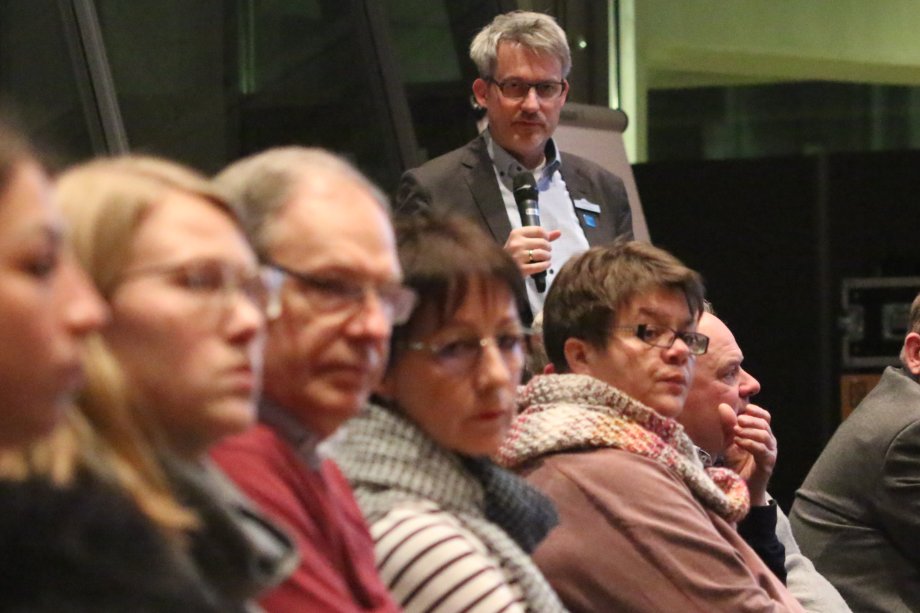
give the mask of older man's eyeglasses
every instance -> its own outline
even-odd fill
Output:
[[[372,294],[380,301],[381,307],[389,321],[396,326],[408,320],[417,301],[416,293],[410,288],[396,282],[384,283],[360,282],[332,275],[307,273],[293,270],[275,263],[269,265],[280,273],[293,279],[312,308],[324,312],[356,313],[367,301],[368,296]],[[280,315],[280,300],[268,310],[268,314],[271,319]]]
[[[480,360],[486,347],[493,346],[497,348],[503,360],[507,364],[521,363],[526,335],[521,332],[508,332],[500,334],[481,338],[471,337],[461,338],[440,342],[425,342],[419,341],[407,343],[406,348],[412,351],[422,351],[431,354],[435,360],[444,370],[457,375],[464,374],[472,370]]]
[[[489,77],[487,81],[497,86],[504,97],[510,100],[521,100],[527,97],[531,89],[535,90],[538,97],[543,100],[551,100],[560,96],[566,87],[566,81],[550,81],[530,82],[514,78],[501,81],[497,81]]]
[[[682,340],[692,355],[703,355],[708,351],[709,337],[701,333],[693,332],[677,331],[665,326],[650,324],[641,324],[632,326],[615,326],[616,329],[624,329],[633,331],[636,337],[648,345],[661,348],[671,348],[678,338]]]

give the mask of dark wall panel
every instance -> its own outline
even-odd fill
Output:
[[[780,454],[771,489],[785,507],[839,420],[840,335],[836,323],[840,307],[840,281],[845,277],[920,273],[920,202],[920,152],[902,152],[746,160],[658,163],[635,165],[635,173],[653,241],[672,252],[704,275],[709,296],[745,351],[747,369],[759,379],[764,389],[755,401],[771,411]]]

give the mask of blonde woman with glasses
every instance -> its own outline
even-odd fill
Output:
[[[126,157],[92,161],[69,170],[58,179],[57,194],[71,229],[75,253],[110,308],[111,320],[90,348],[89,387],[80,404],[82,418],[48,446],[46,467],[53,471],[69,464],[118,483],[177,545],[219,610],[242,610],[256,594],[282,580],[296,560],[289,538],[263,518],[206,459],[207,449],[223,437],[246,430],[255,420],[255,402],[260,390],[264,314],[276,284],[258,264],[228,204],[203,177],[179,165],[154,158]],[[63,450],[68,441],[77,451],[68,457]]]

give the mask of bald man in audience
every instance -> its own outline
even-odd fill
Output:
[[[777,443],[770,426],[771,416],[767,410],[749,402],[761,390],[760,382],[743,368],[744,356],[730,329],[712,311],[708,303],[698,325],[698,331],[710,338],[708,352],[697,357],[696,370],[684,408],[677,419],[700,450],[705,463],[724,464],[738,472],[748,483],[751,499],[751,512],[739,525],[739,532],[775,573],[785,580],[790,593],[809,611],[825,613],[843,613],[851,610],[832,585],[816,571],[813,564],[801,552],[792,535],[788,520],[767,492],[767,486],[777,459]]]

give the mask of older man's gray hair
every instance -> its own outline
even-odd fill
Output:
[[[381,190],[345,159],[320,148],[291,146],[275,148],[244,158],[230,165],[217,175],[214,180],[218,189],[237,211],[247,234],[260,258],[267,260],[271,241],[271,222],[298,189],[310,186],[312,181],[327,180],[330,176],[354,183],[366,190],[388,215],[390,211],[388,199]]]

